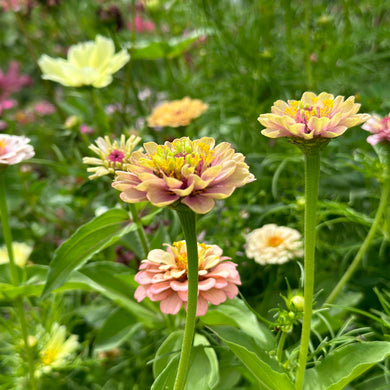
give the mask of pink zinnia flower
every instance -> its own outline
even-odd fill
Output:
[[[135,31],[139,33],[146,32],[153,32],[155,29],[155,25],[152,21],[148,20],[144,20],[140,14],[136,14],[135,17],[134,23],[135,27]],[[131,20],[128,24],[128,28],[131,32],[133,29],[133,23]]]
[[[0,68],[0,101],[7,99],[12,93],[19,92],[24,86],[32,85],[32,80],[29,76],[20,74],[19,71],[19,65],[17,61],[11,61],[8,70],[5,74]]]
[[[145,153],[138,151],[132,153],[129,164],[126,168],[128,172],[116,171],[117,177],[112,186],[123,193],[119,195],[124,202],[135,203],[148,200],[157,207],[162,207],[180,203],[184,204],[197,213],[204,214],[211,210],[215,203],[215,199],[223,199],[229,197],[236,188],[255,180],[254,176],[249,171],[249,167],[244,161],[244,156],[240,153],[235,153],[230,144],[225,142],[214,147],[216,141],[212,138],[206,137],[192,141],[187,137],[183,137],[172,142],[167,142],[163,145],[158,145],[152,141],[144,144]]]
[[[160,310],[166,314],[177,314],[184,303],[184,308],[187,309],[188,286],[186,241],[179,241],[167,246],[167,250],[155,249],[149,252],[147,259],[142,261],[139,271],[134,278],[140,285],[135,292],[135,298],[139,302],[148,296],[152,301],[160,301]],[[236,269],[237,265],[229,261],[230,258],[222,256],[222,249],[215,245],[208,245],[198,242],[198,287],[197,316],[203,316],[208,311],[208,302],[214,305],[219,305],[228,299],[233,299],[238,293],[237,285],[241,285],[240,277]]]
[[[266,128],[260,132],[269,138],[290,137],[302,138],[306,140],[322,137],[325,138],[334,138],[344,133],[348,128],[356,126],[364,122],[369,118],[369,114],[357,114],[361,104],[355,104],[353,95],[345,101],[343,96],[334,97],[333,95],[323,92],[317,95],[312,92],[305,92],[299,101],[289,99],[287,103],[281,100],[276,101],[272,107],[272,113],[261,114],[257,120]]]
[[[46,101],[40,101],[34,105],[33,109],[35,113],[41,116],[45,116],[50,115],[55,112],[55,107],[50,103]]]
[[[0,165],[13,165],[30,158],[34,156],[34,151],[33,147],[29,144],[30,140],[29,138],[22,136],[9,135],[5,134],[0,134]]]
[[[383,118],[380,116],[375,114],[371,116],[368,120],[362,127],[363,129],[373,133],[367,138],[367,142],[374,145],[380,142],[390,142],[390,112],[389,115]]]

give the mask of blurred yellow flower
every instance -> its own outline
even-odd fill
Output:
[[[165,127],[163,126],[173,127],[186,126],[194,119],[198,117],[208,109],[208,105],[197,99],[191,99],[187,96],[182,99],[163,103],[155,108],[147,119],[148,126],[153,127]]]
[[[60,58],[53,58],[44,54],[38,59],[38,64],[43,74],[41,78],[57,82],[65,86],[76,87],[86,86],[90,85],[97,88],[101,88],[109,85],[112,81],[112,74],[116,72],[126,64],[129,60],[130,56],[125,48],[115,55],[115,48],[114,43],[111,39],[97,35],[94,41],[89,41],[70,46],[68,51],[67,60]]]
[[[33,248],[30,246],[24,243],[14,242],[12,245],[13,250],[14,260],[17,265],[21,267],[24,267],[31,253]],[[9,258],[6,246],[4,245],[0,247],[0,264],[8,263],[9,262]]]

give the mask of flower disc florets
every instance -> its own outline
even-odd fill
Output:
[[[92,145],[88,147],[101,158],[83,157],[83,164],[95,165],[95,167],[86,168],[88,172],[94,173],[88,177],[91,180],[105,175],[112,174],[112,175],[118,170],[125,170],[130,162],[130,157],[134,149],[141,140],[139,136],[132,135],[126,140],[126,136],[122,134],[119,143],[116,139],[113,143],[108,136],[100,137],[95,141],[97,146]]]
[[[288,100],[287,103],[281,100],[276,101],[272,107],[272,113],[259,115],[258,121],[266,128],[261,133],[269,138],[288,137],[296,137],[308,140],[319,137],[328,138],[334,138],[344,133],[348,128],[359,125],[368,119],[370,115],[364,114],[357,114],[361,105],[354,103],[354,97],[352,96],[345,101],[343,96],[334,97],[333,95],[323,92],[318,95],[311,92],[305,92],[302,96],[301,100]]]
[[[363,129],[373,133],[367,138],[367,142],[374,145],[380,142],[386,142],[390,143],[390,114],[383,118],[381,116],[374,114],[368,120],[362,127]]]
[[[137,151],[132,154],[130,163],[127,167],[127,172],[118,171],[113,187],[122,192],[120,196],[123,201],[133,203],[148,200],[153,204],[159,207],[172,205],[176,202],[181,202],[197,213],[206,213],[211,210],[215,203],[214,199],[224,199],[231,195],[234,189],[255,180],[254,176],[249,172],[249,167],[244,161],[244,155],[235,152],[227,142],[217,145],[214,149],[215,139],[207,137],[192,141],[187,136],[171,142],[167,142],[163,145],[158,145],[153,142],[144,143],[145,154]]]
[[[188,285],[187,264],[187,254],[185,241],[179,241],[167,246],[167,250],[155,249],[149,252],[147,259],[143,260],[135,279],[140,284],[135,293],[135,298],[140,301],[147,297],[154,301],[160,301],[161,311],[166,314],[176,314],[183,305],[187,308]],[[236,269],[237,265],[230,261],[230,258],[222,256],[222,249],[217,246],[198,243],[198,287],[197,316],[204,315],[208,309],[208,302],[215,305],[222,303],[228,298],[233,299],[238,293],[237,285],[241,285],[239,274]]]

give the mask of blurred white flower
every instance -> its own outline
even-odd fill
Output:
[[[112,75],[125,65],[129,61],[130,56],[125,48],[115,55],[115,48],[114,43],[111,39],[97,35],[94,41],[90,41],[77,44],[70,47],[68,51],[67,60],[60,58],[53,58],[44,54],[38,59],[38,64],[43,74],[41,78],[57,82],[65,86],[78,87],[90,85],[96,88],[101,88],[109,85],[112,81]]]
[[[22,136],[11,135],[5,134],[0,134],[0,164],[9,165],[13,165],[30,158],[35,155],[34,151],[33,146],[29,144],[30,140],[29,138]]]
[[[299,257],[303,255],[303,247],[301,235],[297,230],[273,224],[267,224],[260,228],[254,230],[247,235],[246,236],[246,257],[255,259],[253,260],[261,265],[272,264],[282,264],[295,257]]]
[[[16,264],[21,267],[24,267],[31,253],[33,248],[25,243],[13,242],[12,247],[13,251],[13,255],[15,263]],[[9,262],[9,258],[7,249],[5,245],[4,245],[0,247],[0,264],[8,263]]]

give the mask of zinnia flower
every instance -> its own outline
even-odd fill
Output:
[[[167,142],[163,145],[158,145],[152,141],[144,144],[145,153],[138,151],[133,152],[126,172],[118,171],[113,187],[122,192],[120,196],[123,201],[130,203],[135,203],[148,200],[157,207],[163,207],[176,203],[183,203],[197,213],[203,214],[211,210],[215,203],[215,199],[223,199],[229,197],[236,188],[255,180],[254,176],[249,172],[248,166],[244,161],[244,156],[240,153],[235,153],[230,144],[225,142],[218,145],[214,148],[215,142],[214,138],[206,137],[192,141],[187,137],[183,137],[172,142]]]
[[[54,368],[58,368],[66,366],[68,360],[79,346],[76,335],[72,335],[66,339],[66,326],[61,326],[57,323],[54,323],[49,334],[46,334],[46,341],[40,353],[40,366],[38,371],[47,372]]]
[[[301,235],[297,230],[273,224],[268,224],[251,232],[246,237],[246,255],[248,258],[252,258],[258,263],[262,265],[271,264],[282,264],[295,257],[299,257],[303,255]]]
[[[95,141],[97,146],[91,145],[88,147],[97,154],[101,158],[83,157],[83,164],[96,165],[95,167],[86,168],[88,172],[92,172],[94,174],[89,176],[90,180],[109,174],[114,174],[116,170],[122,170],[126,169],[130,163],[130,156],[134,149],[141,139],[139,136],[131,135],[127,141],[125,135],[122,134],[119,144],[117,140],[112,143],[109,137],[105,136],[104,138],[100,137]]]
[[[260,132],[264,135],[271,138],[286,137],[297,137],[307,140],[320,137],[327,138],[334,138],[341,135],[349,128],[360,124],[366,121],[370,116],[366,114],[357,114],[361,104],[355,104],[353,95],[345,101],[343,96],[334,97],[333,95],[323,92],[318,95],[311,92],[305,92],[300,101],[292,100],[286,102],[279,100],[275,102],[271,109],[272,113],[259,115],[258,121],[266,128]]]
[[[31,253],[33,248],[30,246],[24,243],[16,242],[12,242],[13,257],[16,265],[21,266],[19,267],[24,267]],[[4,245],[0,247],[0,264],[2,264],[9,263],[9,258],[7,249],[5,245]]]
[[[173,127],[186,126],[194,119],[198,117],[208,109],[208,105],[197,99],[193,100],[186,96],[184,99],[165,102],[155,108],[147,119],[148,126],[153,127],[162,127],[166,126]]]
[[[166,314],[176,314],[184,303],[185,310],[187,306],[188,286],[186,241],[179,241],[167,246],[167,250],[155,249],[149,252],[147,259],[142,261],[139,271],[134,278],[140,285],[135,292],[135,298],[139,302],[148,296],[152,301],[160,301],[160,310]],[[214,305],[219,305],[228,298],[233,299],[238,293],[237,285],[242,285],[234,262],[226,261],[231,259],[222,255],[222,249],[215,245],[208,245],[198,242],[198,275],[199,279],[198,288],[197,316],[203,316],[208,311],[208,302]]]
[[[114,55],[115,49],[114,44],[112,40],[99,35],[97,35],[94,42],[90,41],[71,46],[68,51],[67,61],[61,58],[52,58],[44,54],[38,59],[38,64],[43,74],[41,78],[57,82],[65,86],[78,87],[90,85],[97,88],[101,88],[109,85],[112,81],[112,74],[116,72],[121,68],[129,61],[130,57],[128,53],[125,49]]]
[[[0,164],[13,165],[30,158],[35,155],[33,147],[29,144],[30,140],[29,138],[22,136],[9,135],[5,134],[0,134]]]
[[[381,116],[374,114],[368,120],[365,124],[363,124],[362,128],[372,133],[367,139],[367,140],[372,146],[380,142],[390,142],[390,114],[383,118]]]

